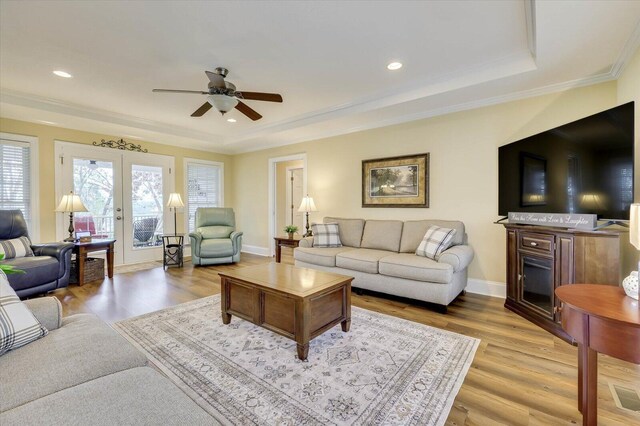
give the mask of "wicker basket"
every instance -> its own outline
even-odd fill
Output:
[[[84,283],[99,280],[103,280],[105,275],[104,268],[104,259],[98,258],[86,257],[84,264]],[[78,283],[77,260],[72,260],[71,264],[70,283]]]

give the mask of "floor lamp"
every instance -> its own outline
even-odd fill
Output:
[[[73,220],[74,212],[86,212],[88,211],[82,202],[79,196],[70,191],[70,193],[63,196],[59,205],[55,210],[55,212],[68,212],[70,224],[68,229],[69,235],[64,241],[71,242],[75,242]]]
[[[307,196],[303,197],[301,204],[297,212],[306,212],[306,232],[304,237],[308,237],[314,235],[310,229],[309,220],[309,212],[316,212],[317,210],[312,197],[311,197]]]
[[[177,235],[177,208],[182,207],[184,207],[184,204],[179,193],[171,193],[169,196],[169,201],[168,199],[167,207],[173,208],[174,214],[174,235]]]

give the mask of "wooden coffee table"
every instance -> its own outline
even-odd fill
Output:
[[[219,273],[221,280],[221,302],[222,320],[224,324],[230,324],[232,314],[296,341],[298,358],[303,361],[307,359],[309,348],[309,341],[339,323],[343,332],[349,332],[351,317],[351,277],[278,263],[270,263],[261,265],[237,269],[229,272]]]

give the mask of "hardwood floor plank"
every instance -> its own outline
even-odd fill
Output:
[[[504,308],[504,300],[468,293],[459,297],[450,306],[447,314],[440,314],[420,304],[365,293],[360,296],[354,293],[352,297],[352,305],[481,339],[474,361],[452,408],[446,425],[579,425],[583,419],[577,409],[577,349]],[[51,293],[62,302],[64,315],[91,312],[109,323],[215,294],[220,292],[219,272],[269,262],[273,259],[243,253],[239,264],[195,267],[186,261],[184,268],[171,268],[165,272],[160,264],[144,270],[123,269],[130,272],[118,273],[111,279],[86,284],[82,287],[73,285]],[[607,383],[612,382],[635,386],[640,385],[640,367],[605,356],[599,356],[598,421],[599,425],[640,425],[640,414],[616,408]],[[293,264],[291,250],[283,250],[283,262]]]

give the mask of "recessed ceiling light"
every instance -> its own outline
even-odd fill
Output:
[[[228,118],[227,121],[231,123],[236,123],[237,121],[236,119],[232,118]]]
[[[392,62],[388,64],[387,67],[390,70],[397,70],[401,68],[402,68],[403,64],[399,62]]]
[[[56,70],[52,72],[59,77],[68,78],[72,78],[72,75],[67,72],[60,70]]]

